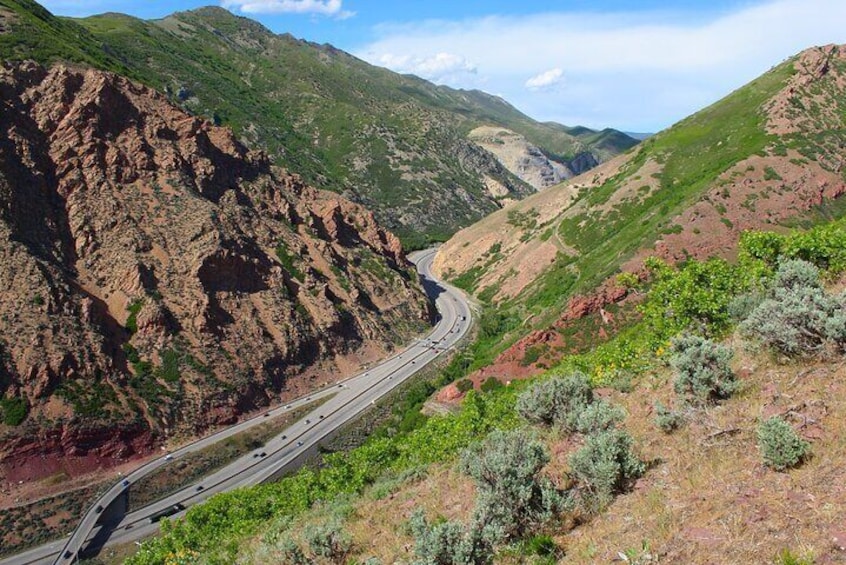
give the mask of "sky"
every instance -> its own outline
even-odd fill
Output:
[[[656,132],[714,102],[799,51],[812,46],[846,42],[846,0],[545,0],[40,0],[52,13],[77,17],[113,10],[148,19],[216,3],[236,14],[257,20],[276,33],[287,33],[316,43],[329,43],[371,63],[457,88],[478,89],[500,96],[535,119],[596,128],[611,127],[632,132]]]

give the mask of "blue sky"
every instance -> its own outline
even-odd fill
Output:
[[[846,0],[718,0],[702,1],[638,0],[572,0],[564,1],[514,0],[175,0],[45,0],[41,3],[58,15],[81,16],[115,10],[149,19],[217,2],[237,14],[256,19],[275,32],[288,33],[317,43],[330,43],[373,63],[458,88],[478,88],[501,96],[536,119],[597,128],[608,126],[630,131],[657,131],[713,102],[803,48],[830,43],[846,43]]]

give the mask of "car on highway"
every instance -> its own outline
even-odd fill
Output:
[[[95,508],[95,513],[101,513],[103,510],[103,506],[101,505],[97,505]]]
[[[303,442],[301,441],[297,441],[297,445],[298,447],[303,445]]]
[[[121,484],[122,484],[123,487],[127,487],[130,485],[130,481],[128,479],[124,479]]]
[[[199,492],[200,491],[204,490],[204,486],[202,485],[198,485],[195,487],[195,491]]]

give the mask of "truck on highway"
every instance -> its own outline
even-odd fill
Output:
[[[152,514],[149,518],[150,523],[155,523],[161,520],[162,518],[170,516],[179,512],[185,509],[185,507],[182,503],[178,503]]]

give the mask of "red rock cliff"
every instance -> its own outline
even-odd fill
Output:
[[[183,113],[154,91],[108,73],[57,66],[51,69],[24,63],[0,70],[0,397],[29,406],[27,418],[18,426],[0,425],[0,474],[11,476],[26,466],[35,474],[52,472],[77,456],[102,464],[149,448],[158,440],[177,431],[195,432],[213,424],[231,422],[239,413],[309,388],[378,355],[428,322],[429,306],[395,236],[379,227],[369,212],[339,196],[303,185],[299,178],[272,167],[265,155],[248,151],[228,130]]]

